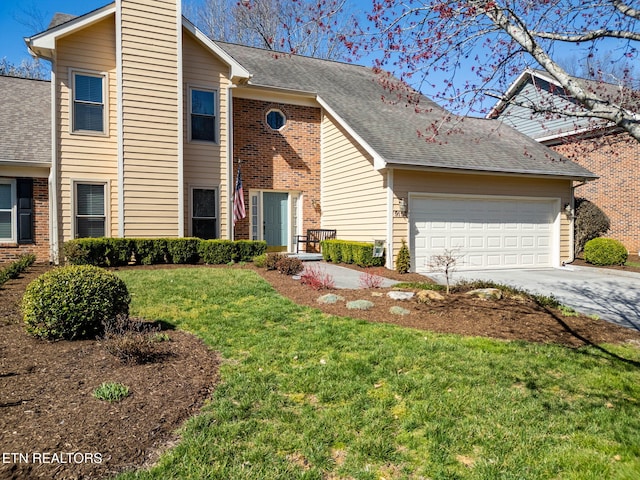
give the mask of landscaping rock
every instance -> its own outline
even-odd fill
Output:
[[[395,300],[409,300],[415,296],[414,292],[398,291],[391,291],[387,293],[388,297]]]
[[[317,299],[317,302],[323,304],[335,304],[339,301],[345,301],[344,297],[334,294],[325,294]]]
[[[502,290],[495,288],[485,288],[483,289],[478,289],[467,292],[466,294],[471,296],[475,296],[482,299],[486,300],[491,299],[502,299]]]
[[[410,311],[402,307],[398,306],[392,306],[390,309],[390,313],[396,315],[406,315],[410,314]]]
[[[432,301],[442,301],[446,299],[440,292],[433,290],[420,290],[416,295],[417,301],[424,303],[429,303]]]
[[[347,308],[351,310],[368,310],[374,307],[374,303],[367,300],[354,300],[356,301],[351,301],[346,304]]]

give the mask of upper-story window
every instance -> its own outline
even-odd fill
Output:
[[[213,142],[217,142],[216,127],[216,92],[213,90],[208,90],[192,88],[190,98],[190,139],[193,140]]]
[[[286,122],[286,118],[283,112],[277,109],[272,109],[267,112],[266,117],[266,121],[270,128],[274,130],[281,130],[285,126]]]
[[[105,106],[105,76],[97,74],[73,72],[73,99],[72,128],[73,132],[89,132],[106,133],[105,124],[105,115],[106,111]]]

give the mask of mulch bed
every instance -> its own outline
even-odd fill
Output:
[[[10,281],[0,288],[0,442],[1,448],[0,479],[74,478],[105,478],[122,471],[135,469],[152,464],[160,453],[178,440],[176,431],[185,420],[196,413],[211,395],[217,380],[219,357],[197,338],[184,332],[168,330],[170,342],[163,342],[166,354],[150,364],[124,365],[106,351],[100,341],[48,342],[35,339],[25,334],[17,305],[28,282],[51,267],[34,266],[18,279]],[[592,344],[630,342],[640,346],[640,332],[583,316],[565,317],[560,312],[543,308],[524,298],[509,298],[498,300],[483,300],[458,293],[447,296],[445,300],[429,304],[389,299],[386,294],[391,289],[337,290],[316,291],[287,276],[246,265],[234,267],[255,270],[283,295],[297,303],[321,309],[328,314],[394,324],[437,332],[558,344],[571,348]],[[109,403],[92,398],[92,391],[104,381],[120,382],[131,387],[132,394],[121,402]],[[400,275],[384,268],[368,272],[403,281],[425,281],[425,277],[415,274]],[[376,307],[365,311],[346,309],[347,300],[370,299]],[[318,304],[317,298],[325,293],[336,293],[346,300],[334,305]],[[396,304],[410,311],[408,315],[393,315],[388,310]]]

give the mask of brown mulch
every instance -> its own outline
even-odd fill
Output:
[[[28,336],[24,331],[17,305],[28,282],[51,267],[34,266],[18,279],[10,281],[0,288],[0,477],[20,479],[54,478],[58,479],[103,478],[125,470],[136,469],[153,463],[162,451],[177,441],[176,430],[190,416],[196,413],[210,396],[217,380],[218,356],[195,337],[184,332],[167,330],[170,340],[166,345],[168,354],[151,363],[126,366],[106,352],[101,341],[45,342]],[[422,304],[414,301],[396,301],[387,297],[388,289],[344,290],[313,290],[288,276],[246,265],[241,267],[255,270],[283,295],[297,303],[318,308],[329,314],[394,324],[437,332],[558,344],[573,348],[591,344],[631,342],[640,346],[640,332],[583,316],[565,317],[560,312],[543,308],[524,298],[505,298],[495,301],[472,298],[462,293],[451,294],[443,301]],[[111,404],[92,398],[92,391],[104,381],[120,382],[131,387],[132,394],[121,402]],[[425,281],[425,277],[415,274],[401,274],[381,268],[369,272],[404,281]],[[346,309],[346,301],[366,298],[376,304],[375,309],[364,311]],[[332,305],[318,304],[318,297],[329,292],[341,295],[345,301]],[[403,316],[389,314],[389,308],[396,304],[411,312]]]
[[[595,266],[587,262],[581,257],[577,257],[572,264],[573,265],[590,267],[604,269],[612,269],[620,271],[625,271],[629,272],[640,273],[640,267],[625,265],[616,265],[603,267],[599,266]],[[627,259],[627,262],[631,262],[636,264],[640,263],[640,256],[630,254]]]
[[[49,342],[36,339],[25,333],[17,306],[27,283],[50,267],[34,266],[20,278],[8,282],[0,288],[0,456],[0,479],[55,479],[104,478],[125,470],[135,469],[154,462],[162,451],[177,441],[176,431],[186,419],[196,413],[211,393],[216,383],[219,361],[217,355],[195,336],[180,331],[166,330],[170,340],[159,344],[166,354],[152,363],[124,365],[106,351],[100,341],[90,340]],[[95,399],[91,394],[102,382],[120,382],[130,387],[131,395],[119,402],[111,403]]]

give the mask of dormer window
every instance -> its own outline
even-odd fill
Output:
[[[282,111],[276,109],[272,109],[267,112],[266,117],[266,122],[272,130],[280,131],[285,125],[286,123],[286,118]]]

